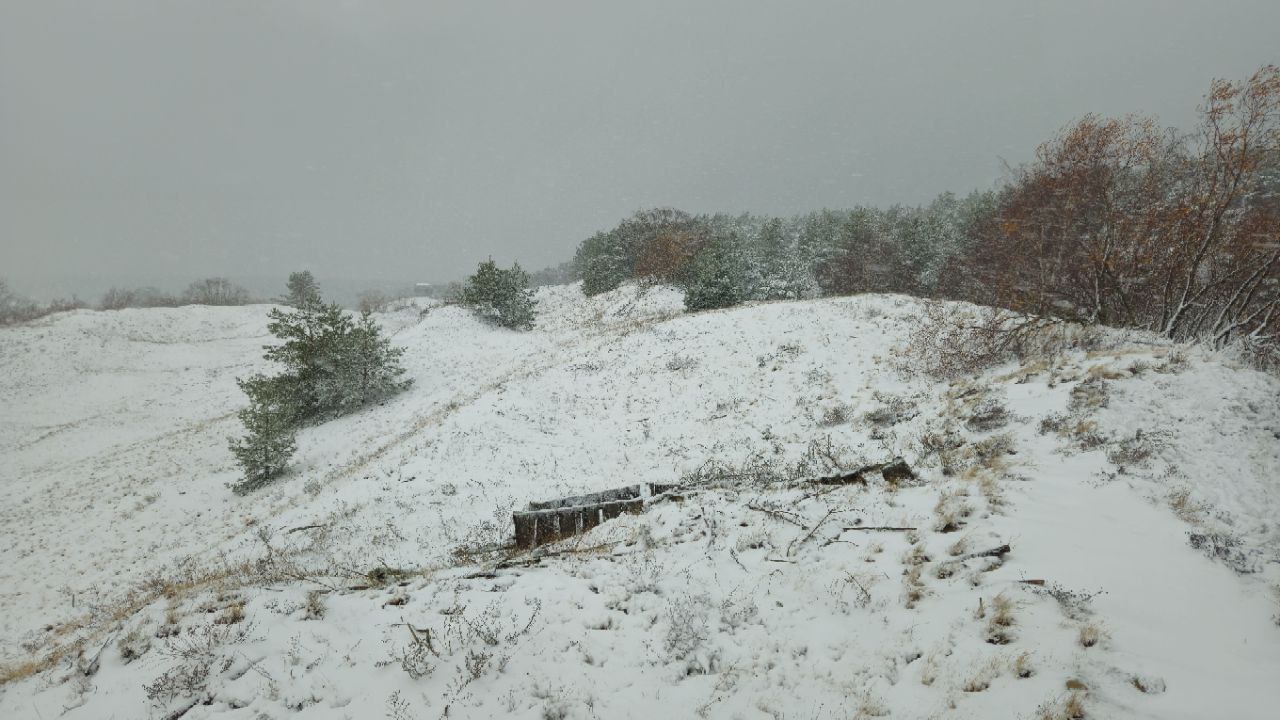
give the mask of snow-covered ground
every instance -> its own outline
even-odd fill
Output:
[[[0,659],[20,678],[0,686],[0,717],[368,718],[867,717],[1053,718],[1078,702],[1090,718],[1275,718],[1280,698],[1280,382],[1198,349],[1133,342],[946,384],[903,371],[903,349],[920,303],[887,295],[768,304],[686,316],[675,290],[629,287],[589,300],[574,286],[541,289],[538,328],[525,334],[488,327],[457,306],[406,307],[381,315],[416,385],[379,407],[302,431],[291,471],[273,486],[243,498],[225,488],[237,472],[226,446],[242,398],[233,379],[262,368],[266,307],[71,312],[0,332],[0,552]],[[509,551],[510,512],[531,501],[641,482],[688,483],[688,488],[581,536],[525,554]],[[917,469],[919,482],[821,486],[796,480],[900,457]],[[46,670],[21,665],[56,653]]]

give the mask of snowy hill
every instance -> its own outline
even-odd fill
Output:
[[[1280,696],[1280,382],[1205,351],[1115,338],[1109,346],[947,384],[903,370],[903,348],[921,303],[898,295],[777,303],[686,316],[677,291],[629,287],[588,300],[573,286],[541,289],[538,328],[525,334],[488,327],[457,306],[406,307],[382,316],[416,385],[383,405],[302,431],[291,471],[269,488],[242,498],[225,489],[238,473],[225,444],[243,397],[233,381],[262,367],[259,347],[268,341],[265,306],[66,313],[0,332],[0,480],[6,500],[0,507],[0,655],[12,680],[0,687],[0,717],[345,718],[884,717],[1055,718],[1082,708],[1088,718],[1274,718]],[[683,490],[572,539],[520,554],[509,549],[510,513],[529,502],[641,482],[683,483]],[[802,481],[898,457],[907,459],[919,481],[818,485]]]

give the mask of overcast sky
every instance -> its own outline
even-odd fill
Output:
[[[457,278],[488,255],[532,269],[570,258],[577,241],[639,208],[666,205],[697,211],[751,211],[781,214],[858,204],[921,203],[940,191],[991,187],[1002,175],[1002,161],[1021,162],[1057,128],[1084,113],[1152,112],[1171,125],[1187,126],[1211,77],[1240,77],[1280,57],[1280,3],[1275,0],[1150,0],[733,1],[521,2],[392,0],[0,0],[0,276],[33,295],[47,282],[98,292],[100,285],[130,278],[180,286],[196,275],[275,276],[305,266],[322,278]]]

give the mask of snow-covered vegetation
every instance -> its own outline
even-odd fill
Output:
[[[926,206],[824,210],[787,218],[717,214],[694,215],[671,209],[644,210],[581,242],[573,262],[588,295],[613,289],[628,279],[655,280],[683,288],[688,310],[726,308],[745,302],[885,291],[965,301],[1016,311],[1015,340],[1029,314],[1034,325],[1062,321],[1143,329],[1177,341],[1200,340],[1221,347],[1236,345],[1261,366],[1280,367],[1280,66],[1266,65],[1242,81],[1214,80],[1199,109],[1199,125],[1189,134],[1162,127],[1156,119],[1133,115],[1117,118],[1086,115],[1037,148],[1035,160],[1013,170],[1001,188],[960,198],[945,192]]]
[[[895,295],[771,302],[689,314],[679,290],[630,283],[587,299],[578,284],[539,289],[534,329],[519,333],[487,323],[465,308],[419,300],[374,316],[402,354],[411,387],[355,413],[298,429],[293,463],[275,482],[243,497],[228,490],[241,477],[226,439],[239,431],[237,378],[272,370],[260,348],[270,341],[266,306],[63,312],[0,331],[0,481],[3,485],[0,717],[555,718],[670,717],[1272,718],[1280,704],[1280,382],[1223,352],[1130,330],[1085,332],[939,380],[932,318],[982,311]],[[532,502],[645,482],[677,486],[587,533],[531,550],[511,547],[511,513]],[[850,472],[902,457],[913,473]]]

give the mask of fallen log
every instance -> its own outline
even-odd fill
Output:
[[[820,485],[848,485],[852,484],[867,485],[869,475],[879,474],[887,482],[895,485],[916,480],[916,476],[910,467],[903,458],[897,457],[887,462],[867,465],[850,472],[829,476],[817,478],[813,482]]]
[[[1011,551],[1010,545],[1006,544],[988,550],[971,553],[955,558],[954,562],[962,562],[971,559],[986,557],[1002,557]]]
[[[958,563],[962,563],[968,560],[986,557],[993,557],[1002,558],[1011,551],[1010,545],[1005,544],[991,549],[970,553],[946,560],[938,564],[943,565]]]

